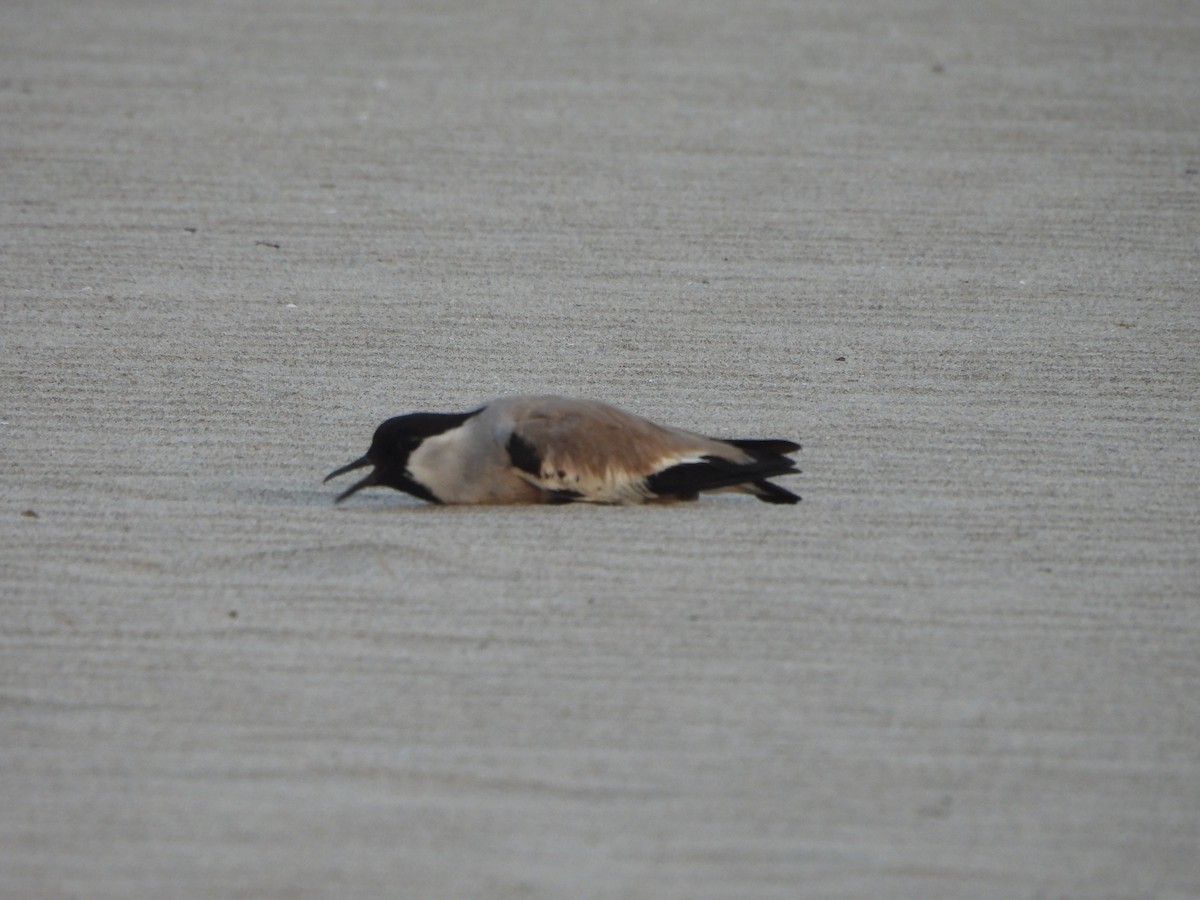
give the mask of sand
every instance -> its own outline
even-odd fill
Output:
[[[327,0],[255,3],[7,0],[0,12],[0,465],[0,895],[5,897],[1192,898],[1200,895],[1200,159],[1200,9],[1178,2],[787,3],[391,4]],[[463,411],[495,395],[535,391],[590,396],[712,435],[801,439],[800,506],[779,508],[728,495],[670,508],[434,508],[392,492],[367,492],[336,509],[322,475],[364,452],[376,422],[407,410]]]

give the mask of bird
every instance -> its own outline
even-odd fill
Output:
[[[558,504],[578,502],[617,505],[696,500],[704,492],[731,491],[746,493],[772,504],[795,504],[802,498],[767,479],[800,472],[789,455],[802,449],[797,442],[772,439],[719,439],[659,424],[604,402],[547,395],[502,397],[463,413],[416,412],[388,419],[377,427],[367,454],[329,473],[324,481],[370,466],[372,471],[338,495],[335,504],[370,486],[387,486],[434,504]]]

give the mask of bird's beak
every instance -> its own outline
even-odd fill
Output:
[[[345,490],[335,499],[335,503],[340,502],[362,489],[376,484],[377,470],[373,470],[371,473]],[[325,477],[323,483],[348,472],[371,465],[373,463],[366,455],[336,470]]]

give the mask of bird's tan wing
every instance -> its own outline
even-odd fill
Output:
[[[653,479],[661,473],[718,458],[736,466],[752,461],[747,453],[727,443],[682,430],[664,427],[606,404],[557,398],[531,398],[530,402],[512,408],[511,431],[506,440],[507,451],[519,476],[560,499],[605,503],[637,503],[660,496],[653,488]]]

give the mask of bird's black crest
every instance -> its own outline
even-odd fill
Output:
[[[482,411],[482,408],[465,413],[437,413],[419,412],[396,417],[388,420],[380,426],[379,431],[389,433],[424,438],[444,433],[459,426]]]

